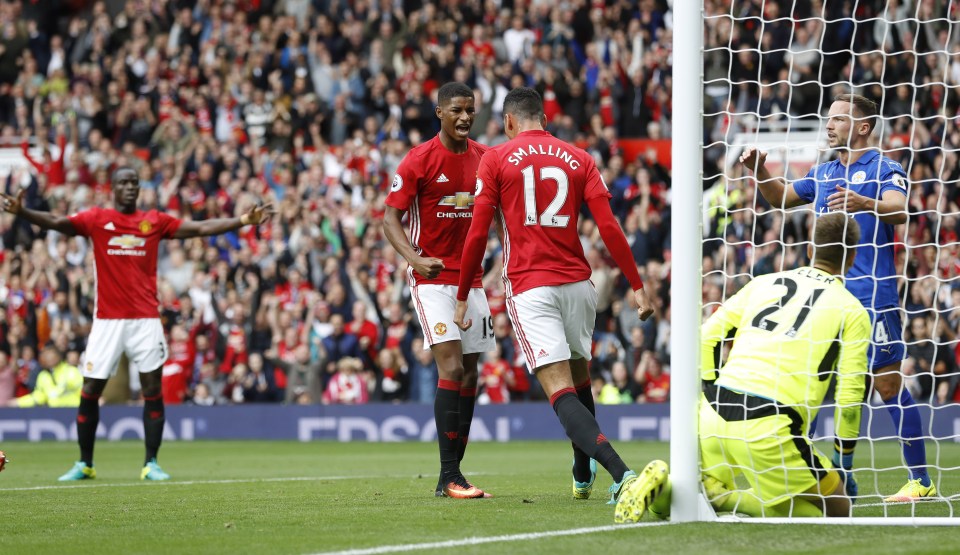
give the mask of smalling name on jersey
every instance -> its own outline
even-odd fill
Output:
[[[509,154],[507,161],[518,167],[523,158],[529,155],[546,155],[556,157],[567,163],[572,170],[577,170],[581,164],[572,154],[560,148],[555,148],[554,145],[548,145],[546,149],[540,144],[531,144],[524,147],[520,147]]]

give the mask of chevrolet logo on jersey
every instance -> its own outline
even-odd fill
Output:
[[[118,247],[125,249],[130,249],[142,247],[146,244],[146,239],[132,235],[126,234],[127,235],[118,236],[111,238],[108,243],[109,246]]]
[[[473,206],[475,197],[474,195],[467,192],[458,192],[454,195],[443,197],[438,204],[442,206],[452,206],[457,210],[464,210]]]
[[[107,254],[113,256],[127,256],[142,257],[147,255],[147,251],[141,248],[146,245],[146,239],[128,234],[111,238],[108,242],[108,247],[121,247],[119,248],[108,248],[106,251]]]

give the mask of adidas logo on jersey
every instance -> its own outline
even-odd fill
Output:
[[[537,357],[539,359],[548,356],[548,354],[545,350],[541,349],[538,354]]]
[[[117,230],[113,222],[109,222],[103,226],[105,230],[113,231]]]
[[[441,175],[437,178],[436,182],[439,183],[445,183],[451,181],[444,175],[446,174],[441,173]]]

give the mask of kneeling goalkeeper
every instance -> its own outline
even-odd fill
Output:
[[[851,471],[854,448],[858,437],[865,387],[867,350],[871,332],[870,318],[860,302],[844,286],[842,275],[852,266],[860,233],[857,222],[841,213],[831,213],[817,219],[808,253],[812,266],[757,277],[723,304],[702,326],[703,393],[700,409],[701,468],[706,491],[715,510],[759,516],[848,516],[857,488]],[[835,450],[832,462],[817,451],[805,433],[822,402],[833,376],[837,376],[835,422]],[[721,369],[722,341],[734,332],[734,344]],[[751,487],[746,491],[735,490],[734,477],[742,473]]]

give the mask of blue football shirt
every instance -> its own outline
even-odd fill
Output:
[[[842,186],[868,198],[880,199],[884,191],[893,190],[907,194],[906,173],[900,164],[882,155],[877,150],[870,150],[847,168],[838,159],[814,166],[803,178],[793,182],[794,191],[804,200],[813,204],[817,216],[828,213],[827,198],[836,191],[837,185]],[[894,256],[894,225],[881,222],[873,212],[859,212],[852,215],[861,228],[861,238],[853,267],[846,275],[847,288],[867,309],[880,309],[899,306],[899,297],[897,291],[897,275]]]

